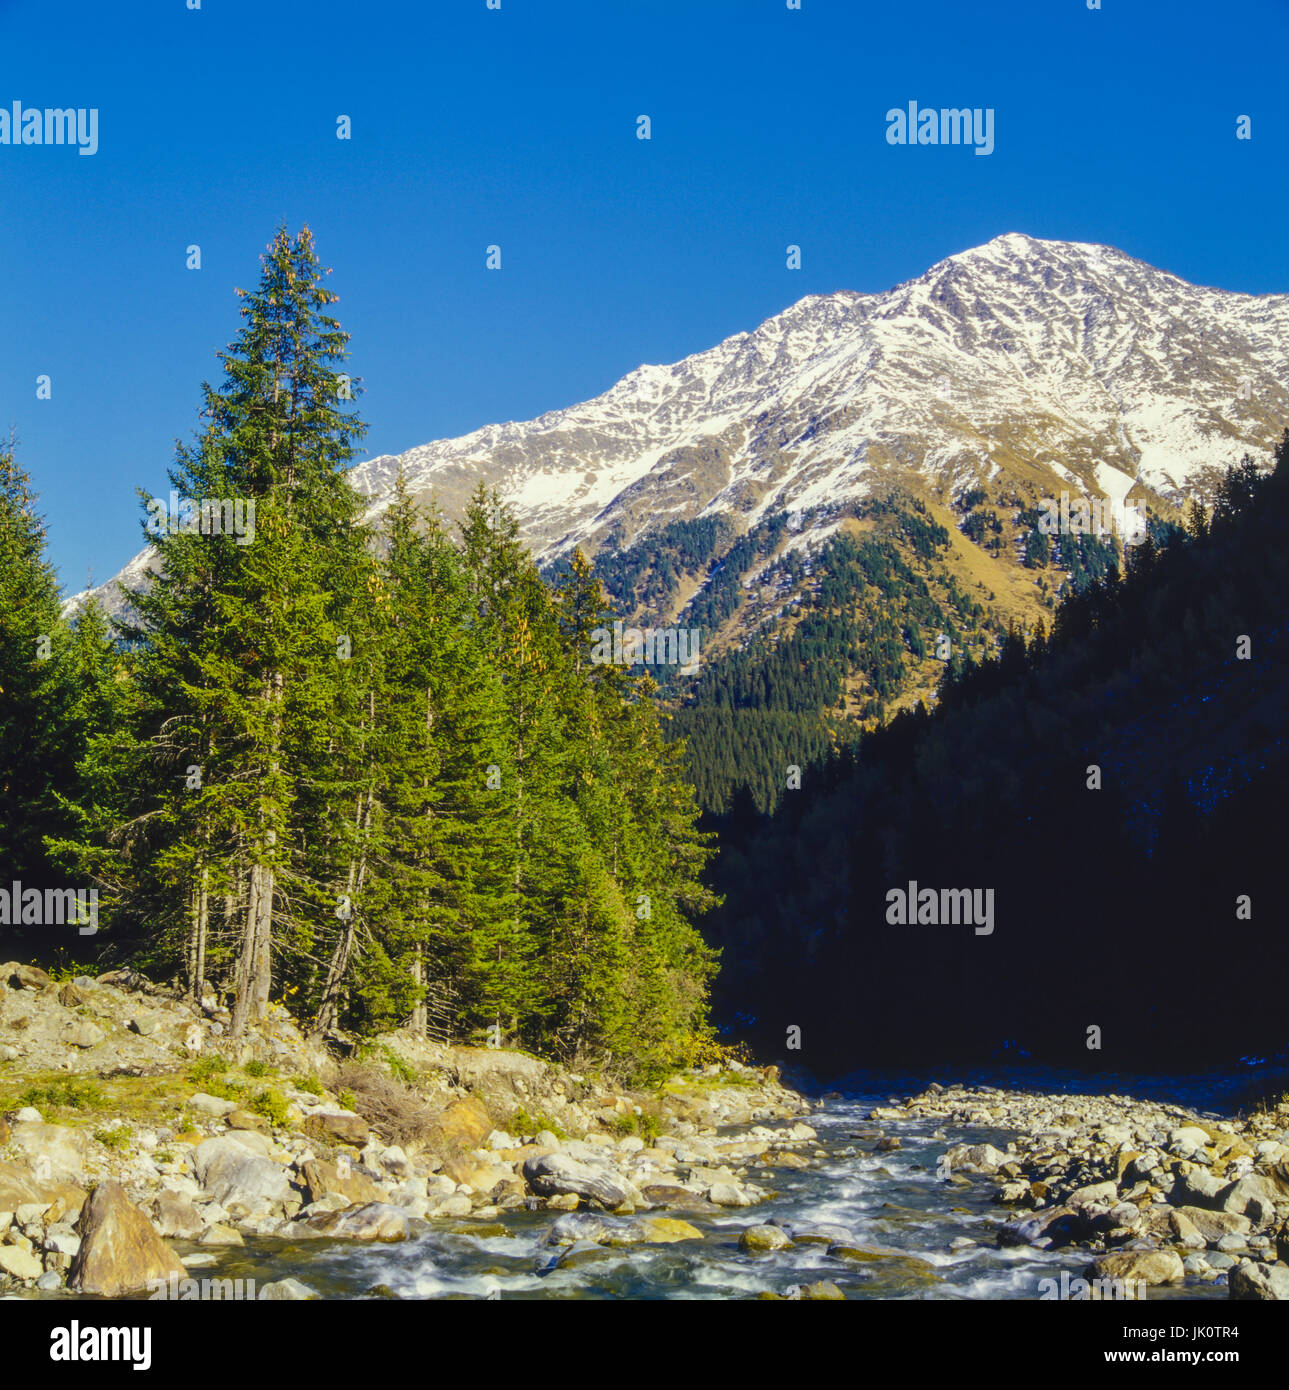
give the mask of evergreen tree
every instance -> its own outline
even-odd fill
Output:
[[[58,587],[45,553],[45,531],[29,479],[16,460],[14,439],[0,445],[0,794],[4,808],[0,821],[0,856],[6,879],[25,879],[34,885],[50,873],[45,838],[67,829],[67,817],[59,802],[58,789],[68,787],[79,751],[75,660],[70,633],[60,614]]]

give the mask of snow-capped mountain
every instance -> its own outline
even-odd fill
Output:
[[[379,514],[401,467],[414,494],[433,494],[451,518],[480,478],[495,486],[519,516],[522,534],[539,558],[551,559],[574,545],[626,547],[669,521],[724,511],[743,530],[767,514],[859,500],[893,474],[937,503],[1005,474],[1029,497],[1065,488],[1120,498],[1134,487],[1173,502],[1204,489],[1214,470],[1250,453],[1263,462],[1289,419],[1289,295],[1252,296],[1197,286],[1106,246],[1040,240],[1013,233],[942,261],[914,280],[877,295],[847,291],[806,297],[755,328],[669,366],[641,366],[592,401],[369,460],[353,469],[353,483]],[[119,578],[137,583],[146,559],[140,555]]]

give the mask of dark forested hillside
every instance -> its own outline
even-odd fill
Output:
[[[1089,577],[1056,610],[1051,635],[1008,636],[997,657],[947,672],[936,709],[905,712],[816,770],[767,817],[744,799],[716,822],[724,851],[715,878],[727,897],[712,930],[726,957],[718,998],[726,1021],[782,1051],[789,1028],[801,1029],[801,1060],[824,1071],[875,1062],[1030,1056],[1106,1068],[1226,1061],[1284,1046],[1283,1019],[1265,982],[1283,979],[1289,960],[1284,914],[1283,808],[1289,789],[1289,550],[1289,439],[1286,435],[1274,473],[1263,478],[1250,463],[1228,472],[1211,514],[1193,505],[1186,528],[1136,547],[1126,576]],[[968,888],[993,895],[989,927],[900,920],[890,894]]]

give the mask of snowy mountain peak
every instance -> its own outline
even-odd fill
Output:
[[[1174,502],[1205,486],[1213,468],[1236,462],[1246,450],[1263,461],[1289,418],[1289,295],[1254,296],[1198,287],[1109,246],[1042,240],[1013,231],[940,261],[919,277],[880,293],[837,292],[807,296],[757,326],[673,364],[642,364],[593,400],[368,460],[352,470],[353,484],[381,512],[400,467],[414,493],[435,494],[448,516],[458,515],[478,479],[494,484],[519,515],[523,535],[538,556],[553,557],[579,542],[589,549],[628,545],[670,520],[725,512],[741,530],[774,510],[799,510],[863,498],[877,479],[894,476],[942,501],[971,483],[1009,472],[1028,488],[1077,485],[1099,493],[1104,478],[1124,476]]]

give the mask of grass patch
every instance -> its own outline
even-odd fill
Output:
[[[640,1115],[632,1112],[618,1117],[611,1128],[622,1137],[637,1135],[651,1144],[662,1134],[662,1123],[659,1115],[644,1110]]]
[[[289,1106],[284,1096],[277,1089],[266,1089],[256,1094],[249,1103],[250,1111],[265,1118],[276,1128],[286,1128],[289,1123]]]
[[[93,1137],[97,1142],[114,1151],[122,1152],[130,1147],[132,1136],[130,1129],[125,1124],[118,1124],[108,1128],[97,1129],[93,1133]]]
[[[44,1084],[29,1085],[21,1094],[19,1100],[20,1106],[31,1106],[41,1110],[52,1109],[97,1110],[110,1107],[110,1102],[98,1085],[82,1078],[71,1077]]]
[[[76,1127],[102,1122],[107,1112],[147,1126],[183,1124],[183,1106],[192,1089],[181,1070],[152,1077],[114,1076],[98,1078],[70,1077],[61,1073],[45,1073],[11,1078],[8,1084],[0,1084],[0,1113],[33,1104],[47,1120]]]
[[[507,1131],[518,1136],[535,1135],[546,1129],[562,1141],[569,1137],[558,1121],[541,1111],[534,1118],[522,1107],[514,1112],[507,1125]]]
[[[189,1069],[187,1075],[189,1080],[194,1084],[200,1084],[217,1075],[228,1072],[228,1063],[224,1058],[217,1055],[210,1055],[197,1059]]]
[[[394,1079],[406,1085],[415,1085],[420,1079],[416,1070],[400,1057],[395,1051],[385,1044],[365,1043],[360,1046],[357,1056],[360,1063],[373,1064],[383,1062],[389,1073]]]

